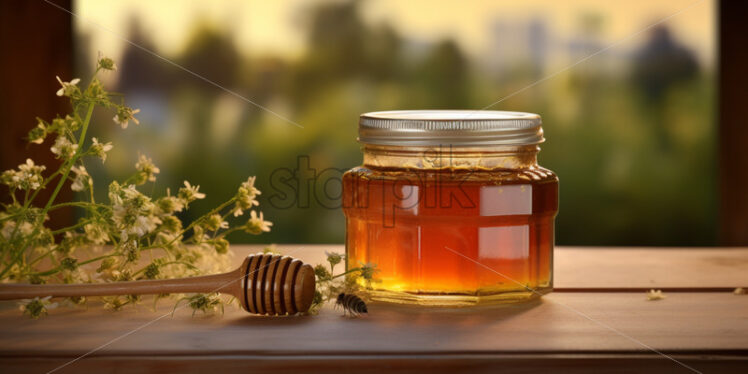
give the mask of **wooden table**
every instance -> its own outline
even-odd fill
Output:
[[[490,307],[458,308],[423,308],[371,303],[369,317],[357,319],[342,318],[340,312],[326,307],[317,316],[268,318],[249,315],[235,307],[228,308],[224,316],[194,316],[185,308],[170,316],[173,303],[163,302],[156,312],[148,304],[114,313],[97,307],[89,309],[56,309],[42,320],[30,320],[21,316],[14,302],[0,302],[0,373],[47,372],[68,363],[56,372],[195,372],[214,371],[314,372],[327,371],[363,373],[426,372],[548,372],[693,372],[748,372],[748,295],[733,295],[734,287],[748,287],[748,248],[721,249],[717,248],[593,248],[561,247],[555,251],[556,291],[534,302]],[[279,246],[282,251],[312,263],[322,263],[325,250],[344,251],[341,245]],[[667,299],[647,302],[644,290],[652,288],[663,289]],[[235,246],[237,264],[245,254],[257,251],[259,247]]]

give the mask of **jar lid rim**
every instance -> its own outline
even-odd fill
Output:
[[[539,144],[544,141],[541,116],[532,113],[503,111],[469,110],[396,110],[364,113],[359,118],[359,142],[367,144],[405,146],[412,145],[424,146],[449,144],[460,146],[523,145]]]

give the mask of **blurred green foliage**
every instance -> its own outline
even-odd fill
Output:
[[[269,205],[271,173],[279,168],[296,169],[298,155],[306,155],[318,172],[328,168],[347,169],[360,164],[361,156],[356,140],[358,115],[363,112],[394,109],[481,108],[544,77],[530,62],[507,55],[501,72],[493,71],[489,62],[467,56],[456,42],[446,39],[432,45],[416,45],[387,24],[369,25],[362,20],[358,2],[336,2],[309,6],[306,13],[307,53],[293,60],[275,56],[242,56],[236,49],[229,30],[207,25],[197,25],[185,50],[179,56],[167,56],[187,68],[303,126],[303,129],[130,46],[123,54],[117,88],[128,96],[128,103],[141,109],[141,126],[124,132],[103,120],[93,135],[116,144],[105,168],[92,165],[96,184],[128,174],[136,160],[136,149],[152,157],[163,172],[153,188],[176,190],[184,178],[199,186],[209,197],[193,206],[196,215],[230,196],[247,176],[257,174],[262,212],[275,224],[271,233],[260,240],[281,243],[341,243],[344,239],[344,218],[341,209],[328,209],[314,200],[281,209]],[[557,244],[571,245],[715,245],[716,220],[714,80],[665,29],[658,29],[644,48],[628,60],[619,73],[596,68],[594,59],[490,108],[541,113],[547,140],[540,155],[540,162],[560,176],[560,213],[557,220]],[[153,50],[152,44],[133,19],[130,40]],[[81,70],[90,57],[80,57]],[[241,236],[236,241],[257,240]],[[337,193],[336,186],[331,184],[328,190]]]

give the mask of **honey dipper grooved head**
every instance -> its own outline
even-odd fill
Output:
[[[257,253],[248,257],[242,266],[243,272],[242,286],[243,294],[242,307],[250,313],[273,315],[282,315],[299,313],[308,311],[312,303],[315,290],[315,275],[312,267],[288,256]]]

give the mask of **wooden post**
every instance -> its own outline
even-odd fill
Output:
[[[746,21],[748,14],[748,3],[739,1],[720,1],[719,26],[719,134],[720,202],[720,245],[748,245],[748,105],[747,101],[748,83],[748,25]]]
[[[69,101],[54,95],[60,84],[55,79],[56,74],[67,81],[73,78],[73,39],[71,15],[43,1],[0,1],[0,45],[3,51],[0,60],[0,81],[3,85],[0,102],[0,171],[16,167],[28,158],[32,158],[36,163],[47,165],[48,171],[56,169],[60,163],[48,149],[55,140],[50,138],[43,145],[29,145],[25,138],[30,130],[36,125],[36,116],[50,121],[58,114],[62,115],[70,111]],[[54,228],[69,226],[73,220],[72,210],[60,209],[51,216],[50,226]],[[57,197],[58,201],[71,200],[72,191],[65,187]],[[10,200],[4,185],[0,190],[0,201],[6,204]],[[36,199],[46,202],[54,188],[48,188]],[[71,10],[71,0],[54,0],[55,4]]]

